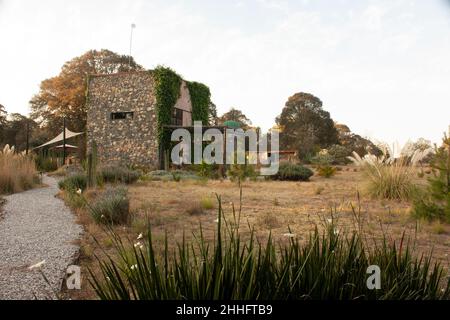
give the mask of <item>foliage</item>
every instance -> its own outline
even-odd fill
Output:
[[[198,176],[209,179],[215,179],[219,177],[219,168],[217,164],[209,164],[204,161],[203,160],[201,164],[192,165],[192,168],[197,172]]]
[[[129,200],[126,187],[120,186],[115,186],[113,187],[109,186],[95,201],[93,204],[86,202],[86,206],[94,220],[98,223],[105,224],[121,224],[128,223],[130,219]]]
[[[336,168],[329,165],[320,165],[317,169],[318,175],[326,178],[330,178],[335,175],[337,170]]]
[[[331,146],[327,149],[328,154],[333,158],[332,164],[341,165],[345,165],[349,163],[350,161],[347,156],[351,156],[352,151],[348,149],[348,148],[341,145],[336,144]]]
[[[35,132],[38,127],[37,123],[29,118],[18,113],[14,113],[10,114],[6,118],[6,110],[4,114],[0,108],[0,146],[4,146],[7,144],[11,146],[14,146],[16,151],[18,152],[26,150],[27,144],[27,129],[28,131],[28,135],[29,149],[35,146],[39,145],[39,137],[37,136],[37,132]]]
[[[58,181],[58,185],[61,190],[64,190],[72,193],[75,192],[80,189],[81,190],[85,190],[87,186],[87,180],[88,180],[85,174],[83,173],[77,173],[68,176],[62,180]]]
[[[39,183],[39,178],[36,169],[34,159],[30,156],[23,153],[18,154],[13,147],[6,145],[0,153],[0,194],[18,192],[29,189]]]
[[[144,69],[136,63],[132,57],[115,53],[108,50],[90,50],[82,55],[74,58],[64,64],[59,75],[45,80],[41,82],[39,93],[32,98],[30,102],[32,111],[31,116],[51,131],[52,135],[58,133],[61,129],[61,120],[64,115],[68,122],[73,126],[73,130],[79,132],[84,131],[86,124],[86,91],[87,75],[92,74],[110,74]]]
[[[114,183],[131,184],[137,181],[141,175],[141,172],[137,170],[133,170],[126,167],[120,166],[111,165],[109,166],[104,166],[99,170],[98,175],[100,181],[106,183]]]
[[[335,159],[332,155],[328,153],[328,152],[326,149],[319,152],[313,157],[310,160],[311,163],[320,166],[329,165],[333,163],[335,160]]]
[[[174,181],[174,178],[181,180],[196,180],[200,179],[199,175],[197,173],[189,171],[179,170],[170,171],[160,170],[156,170],[148,173],[141,177],[140,179],[144,181]]]
[[[337,233],[335,224],[328,224],[322,235],[317,229],[305,240],[301,241],[292,234],[287,244],[277,244],[271,236],[263,243],[256,238],[253,227],[251,228],[248,242],[241,238],[240,227],[241,212],[234,212],[234,221],[229,221],[225,218],[219,197],[218,221],[213,246],[204,238],[202,229],[193,244],[183,241],[177,244],[177,249],[169,250],[167,234],[162,252],[155,250],[154,240],[150,226],[144,239],[139,238],[135,244],[125,242],[111,229],[114,249],[118,257],[99,260],[101,274],[90,271],[90,282],[99,298],[105,300],[300,300],[308,299],[345,300],[391,299],[395,300],[450,299],[450,280],[446,280],[441,266],[428,258],[412,256],[412,248],[403,239],[399,246],[385,242],[368,250],[359,234],[345,235]],[[368,277],[367,270],[370,265],[378,265],[381,270],[381,290],[369,290],[365,281]]]
[[[227,172],[227,176],[229,177],[231,181],[243,181],[247,179],[248,178],[252,179],[256,178],[258,174],[257,173],[255,169],[255,165],[247,164],[231,164]]]
[[[209,109],[208,114],[208,123],[211,127],[212,126],[218,125],[218,119],[217,108],[215,104],[211,101],[210,102],[208,109]]]
[[[330,145],[338,143],[338,136],[332,120],[329,113],[322,108],[322,102],[319,98],[307,93],[296,93],[288,99],[285,106],[282,111],[281,115],[277,116],[276,123],[281,130],[280,139],[280,145],[282,149],[291,149],[299,152],[299,157],[302,159],[319,148],[325,148]]]
[[[211,104],[210,97],[210,92],[209,88],[205,85],[201,83],[195,82],[187,82],[187,86],[189,90],[190,97],[192,105],[192,121],[201,121],[203,125],[207,125],[209,121],[209,109]]]
[[[417,217],[424,217],[430,220],[437,219],[450,223],[450,137],[445,136],[443,140],[443,145],[439,148],[436,147],[435,153],[431,161],[431,166],[433,169],[433,176],[428,179],[429,185],[427,191],[414,201],[413,215]]]
[[[163,129],[164,125],[171,125],[171,117],[173,108],[180,95],[181,77],[171,69],[163,66],[159,66],[152,71],[155,81],[156,109],[157,119],[158,141],[160,145],[165,147],[169,145],[170,141],[170,132]]]
[[[230,110],[218,118],[218,123],[221,125],[228,121],[233,121],[238,123],[240,127],[241,128],[245,130],[249,128],[250,127],[252,123],[248,117],[240,110],[233,108],[230,109]]]
[[[378,147],[371,141],[356,134],[351,132],[349,127],[343,124],[335,124],[335,127],[338,133],[338,138],[339,144],[347,149],[349,153],[347,156],[350,156],[352,152],[356,152],[361,157],[369,153],[378,156],[382,156],[382,150]]]
[[[303,166],[297,164],[287,163],[280,163],[278,173],[272,177],[277,180],[298,181],[308,181],[311,176],[313,176],[313,172],[310,169]]]
[[[407,200],[413,197],[417,190],[413,182],[414,172],[414,167],[426,154],[417,150],[411,157],[405,157],[395,158],[392,151],[383,150],[383,156],[377,157],[371,154],[368,154],[362,158],[355,152],[353,152],[353,157],[348,157],[351,161],[362,169],[367,179],[367,188],[370,195],[376,198]]]
[[[51,172],[57,170],[58,168],[56,155],[52,153],[42,154],[44,153],[39,153],[35,158],[35,162],[37,167],[39,171],[47,172]]]

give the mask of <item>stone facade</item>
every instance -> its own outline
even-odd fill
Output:
[[[91,76],[88,87],[87,118],[87,136],[88,150],[90,150],[94,140],[97,144],[99,161],[103,164],[119,164],[155,168],[159,167],[159,152],[155,104],[156,100],[154,93],[154,81],[150,71],[123,73],[109,75],[97,75]],[[186,84],[183,82],[180,89],[180,96],[175,107],[183,110],[183,125],[190,125],[191,102]]]

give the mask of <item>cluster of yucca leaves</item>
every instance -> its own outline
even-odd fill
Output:
[[[200,227],[200,235],[193,243],[188,243],[183,239],[176,250],[169,250],[166,236],[165,247],[160,253],[154,247],[150,227],[145,241],[129,246],[116,234],[112,234],[119,258],[100,260],[101,276],[97,278],[92,271],[90,282],[100,299],[184,299],[191,300],[238,299],[242,300],[253,299],[267,300],[278,299],[448,299],[450,295],[450,280],[446,280],[443,270],[438,264],[432,263],[430,258],[416,258],[411,255],[410,246],[401,242],[399,249],[395,244],[389,245],[386,241],[370,250],[365,249],[364,242],[358,232],[348,236],[337,233],[333,222],[326,225],[326,231],[321,234],[316,228],[304,245],[294,238],[285,244],[276,244],[271,236],[264,244],[257,240],[252,229],[248,240],[244,241],[239,232],[240,209],[237,214],[233,211],[234,221],[227,221],[224,217],[219,197],[219,218],[214,244],[210,245],[204,238]],[[378,265],[381,269],[381,290],[371,290],[367,288],[366,281],[369,276],[366,272],[369,265]]]

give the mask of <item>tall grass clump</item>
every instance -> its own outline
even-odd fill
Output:
[[[303,244],[293,236],[286,244],[276,243],[271,236],[265,243],[258,241],[252,228],[248,240],[241,238],[239,227],[240,213],[233,212],[233,222],[225,219],[219,197],[218,221],[214,244],[205,240],[200,225],[200,234],[192,244],[184,240],[173,250],[169,250],[167,235],[163,249],[156,249],[150,227],[144,237],[139,236],[135,243],[124,241],[110,229],[117,257],[98,260],[101,272],[99,276],[90,271],[90,282],[99,298],[107,300],[127,300],[131,299],[154,300],[168,299],[191,300],[220,300],[335,299],[450,299],[450,280],[445,280],[445,275],[439,265],[431,262],[431,258],[414,257],[408,244],[402,242],[399,247],[386,241],[372,250],[367,250],[358,232],[348,235],[336,232],[334,224],[328,224],[322,234],[316,229]],[[381,268],[381,290],[370,290],[367,286],[367,268],[374,264]]]
[[[414,196],[416,189],[413,180],[415,173],[415,167],[431,150],[422,151],[417,149],[412,155],[402,155],[396,158],[393,151],[384,149],[382,156],[378,157],[370,153],[361,158],[356,152],[353,152],[353,157],[348,157],[354,164],[360,167],[367,178],[367,191],[373,198],[408,200]]]
[[[92,203],[85,201],[86,207],[93,218],[97,223],[110,225],[113,224],[124,224],[130,222],[130,211],[129,200],[126,187],[120,186],[110,186]]]
[[[98,173],[98,179],[105,183],[114,183],[131,184],[137,181],[142,173],[137,170],[133,170],[126,167],[113,165],[101,167]]]
[[[80,189],[85,190],[87,186],[87,182],[88,180],[86,175],[82,173],[76,173],[66,177],[58,182],[58,185],[61,190],[64,190],[72,193]]]
[[[32,157],[23,153],[16,153],[13,147],[6,144],[2,151],[0,151],[0,194],[5,194],[23,191],[31,188],[35,185],[39,183],[39,178],[34,160]]]

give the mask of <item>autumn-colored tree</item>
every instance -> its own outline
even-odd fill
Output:
[[[86,124],[86,112],[85,108],[87,75],[92,74],[111,74],[119,72],[123,72],[139,70],[143,70],[142,66],[138,65],[133,58],[125,55],[120,55],[111,51],[103,49],[99,51],[92,50],[65,63],[59,75],[41,82],[39,93],[32,98],[30,102],[31,108],[31,117],[44,127],[52,134],[56,134],[60,132],[62,128],[62,118],[66,117],[69,129],[76,131],[84,131]]]
[[[329,113],[322,108],[322,101],[318,98],[308,93],[296,93],[288,99],[282,111],[281,115],[276,118],[276,122],[279,128],[281,128],[280,141],[281,148],[286,149],[290,149],[298,151],[301,159],[314,153],[319,149],[338,143],[338,134]]]
[[[252,123],[248,117],[241,111],[237,109],[233,108],[231,108],[228,112],[224,113],[221,117],[218,118],[218,123],[219,125],[223,125],[226,121],[233,121],[239,123],[239,124],[242,129],[246,129],[250,127]]]

